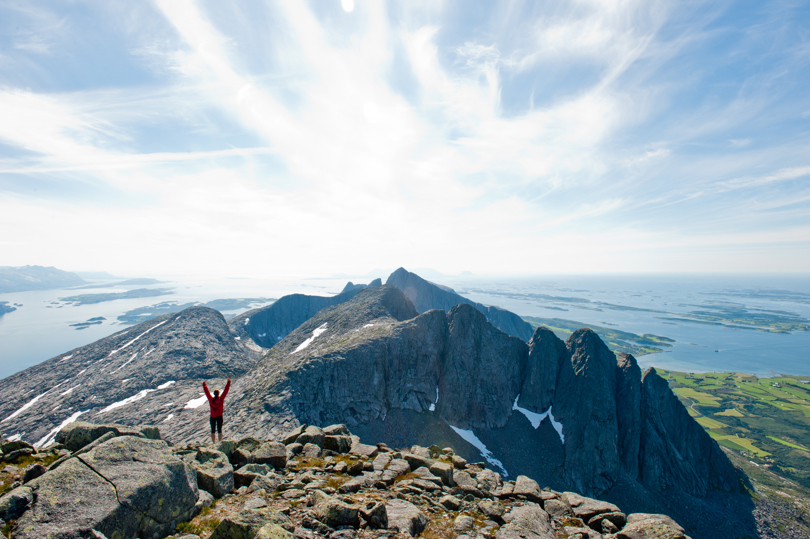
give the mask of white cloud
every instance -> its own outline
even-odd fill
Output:
[[[745,95],[720,105],[705,101],[671,118],[662,115],[682,81],[656,78],[657,70],[697,42],[689,32],[668,42],[660,30],[675,15],[659,2],[573,2],[509,28],[453,35],[442,15],[447,5],[363,3],[325,15],[300,2],[234,5],[230,18],[191,0],[158,1],[163,29],[134,40],[128,50],[161,82],[64,93],[0,86],[0,140],[21,153],[0,159],[0,173],[110,188],[116,193],[103,204],[17,194],[0,199],[0,224],[20,239],[3,254],[21,265],[45,252],[55,257],[38,262],[83,268],[99,243],[107,246],[95,265],[114,272],[116,262],[178,272],[201,269],[217,274],[239,265],[257,273],[273,268],[320,270],[325,259],[357,267],[406,265],[499,271],[574,271],[589,264],[584,253],[602,253],[605,268],[620,271],[624,255],[645,268],[656,268],[657,259],[642,260],[639,246],[685,249],[693,229],[677,233],[686,213],[693,217],[688,225],[707,230],[706,242],[738,241],[726,235],[731,222],[747,221],[740,238],[763,223],[762,238],[802,237],[785,212],[782,219],[740,216],[741,206],[757,216],[790,200],[800,204],[804,192],[761,197],[761,204],[719,201],[720,193],[779,185],[808,174],[799,141],[778,155],[758,138],[756,152],[735,130],[765,110],[768,102]],[[696,140],[716,135],[734,159],[722,154],[688,155]],[[571,64],[584,78],[556,86],[555,73]],[[391,72],[405,72],[414,86],[407,93],[391,80]],[[536,84],[545,85],[543,97],[533,101]],[[240,253],[232,258],[211,253]]]

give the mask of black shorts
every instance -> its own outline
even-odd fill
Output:
[[[210,417],[210,422],[211,430],[212,434],[216,432],[222,434],[223,416],[219,416],[217,417]]]

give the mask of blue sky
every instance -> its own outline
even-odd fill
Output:
[[[527,2],[208,1],[166,0],[151,2],[59,1],[0,1],[0,265],[43,264],[74,270],[102,270],[127,274],[191,273],[225,277],[366,272],[377,267],[431,267],[447,273],[774,272],[810,272],[810,5],[806,2],[676,2],[602,0]]]

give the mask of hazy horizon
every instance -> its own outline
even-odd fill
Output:
[[[0,3],[0,266],[36,265],[128,275],[278,276],[368,273],[366,268],[397,267],[404,261],[449,275],[521,276],[565,274],[802,275],[810,273],[810,50],[806,29],[810,5],[778,1],[747,3],[573,0],[559,3],[495,2],[236,1],[157,0],[138,3],[77,2]]]

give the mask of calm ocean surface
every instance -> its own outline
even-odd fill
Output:
[[[740,371],[766,376],[782,373],[810,376],[810,331],[781,334],[667,319],[694,312],[714,312],[718,309],[732,309],[736,312],[774,312],[810,323],[810,277],[758,276],[696,276],[692,277],[638,276],[549,276],[505,279],[443,277],[430,280],[453,288],[459,293],[475,301],[508,309],[520,315],[571,320],[640,334],[647,333],[668,337],[677,341],[666,352],[638,357],[640,365],[693,372],[712,371]],[[117,291],[143,287],[51,290],[0,295],[0,300],[23,305],[16,310],[0,317],[0,379],[50,358],[102,338],[127,327],[116,319],[128,310],[168,301],[183,303],[233,298],[276,298],[293,293],[328,295],[339,293],[348,280],[365,283],[372,279],[368,277],[288,281],[234,279],[198,280],[174,277],[154,288],[172,288],[174,294],[158,297],[118,300],[83,306],[52,305],[58,298],[72,295]],[[98,316],[106,318],[101,324],[78,330],[69,326]],[[226,316],[247,310],[225,311]]]

